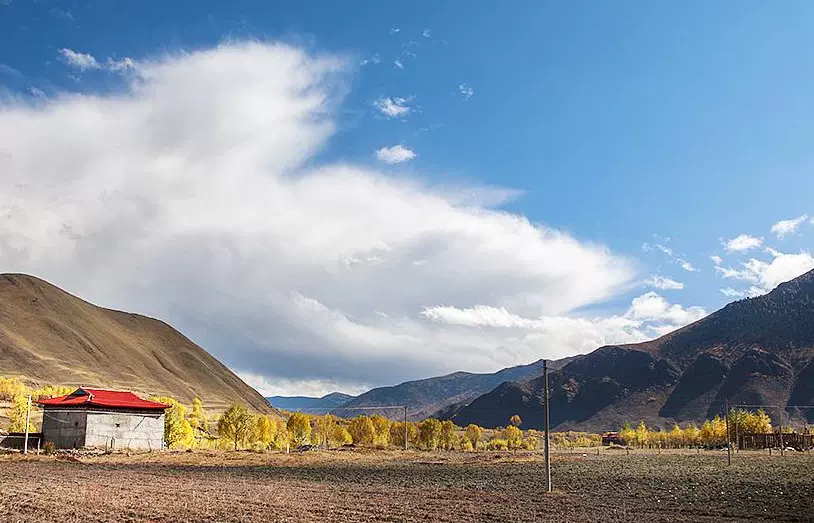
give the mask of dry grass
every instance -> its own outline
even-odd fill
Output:
[[[262,412],[270,411],[266,401],[222,364],[190,340],[164,322],[143,316],[101,308],[84,301],[42,280],[26,275],[0,274],[0,367],[3,375],[20,377],[30,384],[42,385],[93,386],[130,390],[146,395],[169,395],[189,404],[194,396],[200,396],[207,408],[223,410],[236,401]]]
[[[285,455],[208,451],[204,452],[101,456],[74,462],[42,456],[25,459],[19,456],[0,458],[0,521],[289,521],[510,521],[605,521],[619,519],[658,521],[810,521],[814,510],[814,481],[810,472],[814,459],[804,454],[789,454],[785,457],[742,453],[732,467],[727,467],[724,453],[649,453],[556,454],[554,462],[555,493],[544,494],[542,459],[540,453],[448,453],[335,451]]]

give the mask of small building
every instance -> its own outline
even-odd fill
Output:
[[[618,432],[606,432],[601,435],[602,441],[603,446],[617,445],[622,446],[625,444]]]
[[[159,450],[163,448],[165,410],[169,405],[145,400],[130,392],[84,388],[80,388],[69,395],[37,401],[43,409],[42,435],[45,443],[52,443],[57,448],[72,448],[95,447],[110,449],[132,449]]]

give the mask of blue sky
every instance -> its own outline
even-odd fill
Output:
[[[356,2],[352,8],[341,2],[178,2],[113,3],[0,1],[0,88],[6,95],[6,121],[54,108],[72,92],[99,98],[131,96],[129,80],[151,62],[254,41],[264,45],[280,42],[310,57],[331,57],[342,64],[330,82],[332,131],[297,163],[304,169],[343,165],[380,173],[388,180],[404,180],[457,201],[469,194],[498,221],[502,210],[543,229],[560,231],[586,248],[603,248],[629,271],[594,296],[569,299],[562,309],[526,308],[529,303],[549,303],[516,290],[529,282],[493,274],[481,292],[415,297],[407,290],[397,289],[379,303],[346,303],[337,296],[374,277],[332,278],[326,290],[309,279],[294,288],[273,288],[312,300],[357,325],[372,326],[367,313],[393,318],[395,313],[460,329],[472,327],[504,354],[498,358],[463,356],[441,364],[434,359],[372,381],[335,370],[361,363],[353,353],[327,345],[320,354],[341,354],[317,375],[295,369],[300,351],[317,343],[291,334],[291,348],[281,355],[290,371],[258,370],[253,362],[284,341],[263,336],[236,343],[227,341],[244,319],[235,307],[236,324],[220,333],[194,320],[202,311],[187,309],[178,301],[159,302],[160,294],[124,298],[101,277],[92,284],[43,262],[44,255],[13,258],[0,252],[3,269],[42,273],[105,305],[128,307],[166,317],[205,345],[258,387],[275,392],[322,392],[335,387],[353,391],[370,385],[455,369],[488,370],[546,354],[546,347],[511,348],[519,333],[483,332],[500,326],[536,332],[550,328],[532,322],[539,317],[644,318],[630,301],[662,299],[641,332],[652,335],[694,319],[698,314],[670,316],[670,307],[709,312],[737,297],[758,294],[812,266],[814,158],[810,144],[814,131],[814,31],[814,5],[808,2],[746,3],[733,1],[666,3],[621,2],[530,2],[507,5],[487,2]],[[47,253],[57,245],[21,229],[15,232]],[[391,358],[422,359],[422,348],[413,348]],[[37,175],[25,161],[17,174],[32,181]],[[207,285],[204,279],[184,282],[184,289]],[[89,165],[100,159],[90,156],[70,165]],[[492,291],[491,285],[506,285],[514,290]],[[392,335],[398,328],[374,324]],[[93,65],[76,61],[92,55]],[[20,208],[33,205],[21,195]],[[291,386],[274,387],[284,377]],[[549,259],[542,246],[540,264]]]

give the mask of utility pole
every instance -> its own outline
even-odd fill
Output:
[[[779,436],[780,452],[781,456],[784,456],[785,448],[784,442],[783,439],[783,419],[785,412],[781,412],[779,427]]]
[[[408,434],[407,409],[407,405],[404,405],[404,450],[407,451],[408,449]]]
[[[548,374],[547,360],[543,360],[543,376],[544,410],[544,418],[545,438],[544,447],[546,474],[546,486],[547,492],[552,492],[550,454],[550,427],[549,404],[549,397]]]
[[[30,419],[30,413],[31,409],[32,399],[31,395],[29,393],[27,401],[27,407],[25,427],[24,450],[24,454],[27,454],[28,450],[29,429]]]
[[[736,415],[734,419],[735,425],[735,447],[736,453],[739,453],[741,445],[741,441],[739,431],[739,417],[741,416]]]
[[[726,433],[727,451],[728,465],[731,465],[732,461],[732,448],[730,435],[729,424],[729,416],[730,414],[728,400],[727,398],[725,401],[725,417]]]

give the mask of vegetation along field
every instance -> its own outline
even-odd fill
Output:
[[[718,451],[644,451],[606,450],[555,454],[553,462],[554,493],[545,494],[542,455],[536,452],[481,452],[317,451],[287,454],[198,450],[145,455],[111,455],[68,459],[49,456],[0,456],[0,520],[5,521],[289,521],[618,521],[810,521],[814,512],[814,481],[811,473],[814,458],[804,452],[782,455],[741,451],[731,466],[727,466],[725,453]]]

